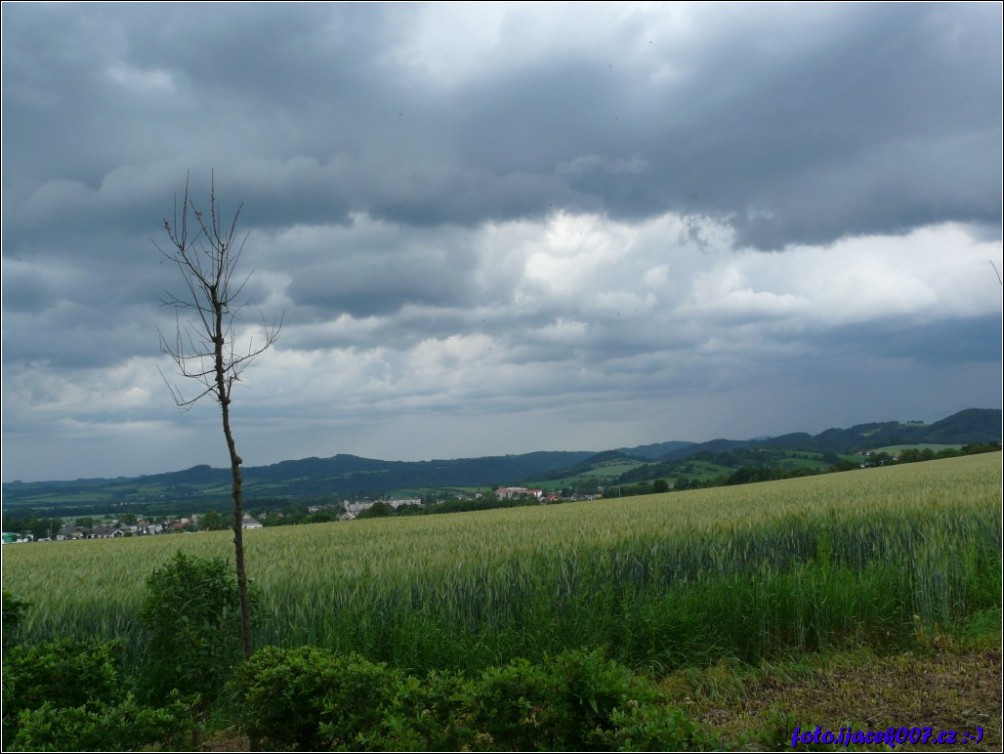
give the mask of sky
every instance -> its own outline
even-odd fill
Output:
[[[4,482],[126,476],[229,463],[217,405],[208,399],[180,412],[166,382],[193,393],[161,350],[158,330],[173,334],[177,321],[164,296],[185,292],[180,272],[156,251],[187,178],[196,205],[208,207],[211,179],[226,218],[241,206],[243,302],[240,344],[262,335],[262,323],[283,316],[279,340],[245,372],[230,405],[238,450],[247,466],[342,453],[392,460],[471,457],[548,450],[599,450],[672,440],[739,439],[889,420],[935,421],[967,407],[1001,407],[1002,235],[1002,4],[558,3],[286,4],[2,4],[2,475]]]

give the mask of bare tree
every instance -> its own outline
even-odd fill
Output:
[[[178,387],[165,380],[177,405],[186,409],[203,397],[211,396],[219,405],[231,465],[235,562],[241,614],[241,641],[245,657],[249,657],[253,649],[243,542],[243,503],[241,459],[237,452],[230,421],[231,391],[246,368],[276,342],[282,322],[264,323],[259,338],[249,337],[243,345],[238,344],[236,327],[245,304],[240,297],[252,273],[239,277],[235,276],[248,235],[237,236],[237,227],[242,204],[228,223],[224,221],[212,180],[208,216],[191,201],[187,178],[180,208],[176,196],[173,220],[164,219],[164,228],[171,244],[166,248],[154,241],[157,250],[180,269],[187,291],[182,297],[170,293],[163,303],[176,309],[175,337],[170,341],[159,330],[161,350],[173,359],[181,376],[195,381],[200,387],[198,394],[187,398]]]

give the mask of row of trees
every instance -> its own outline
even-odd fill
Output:
[[[30,534],[32,538],[37,540],[49,537],[53,538],[63,525],[63,519],[56,517],[35,516],[31,513],[22,514],[16,513],[9,513],[4,510],[2,526],[4,532],[14,532],[24,535]]]
[[[605,487],[603,491],[602,497],[606,499],[611,498],[626,497],[670,492],[671,488],[667,480],[663,479],[657,479],[651,482],[642,482],[629,485],[614,485]]]
[[[212,531],[227,528],[228,524],[223,514],[217,510],[210,510],[202,514],[180,517],[168,516],[142,519],[134,514],[123,514],[112,520],[93,516],[81,516],[74,518],[48,517],[44,516],[38,517],[31,513],[3,513],[3,530],[31,536],[34,540],[55,539],[66,526],[82,530],[85,535],[97,527],[122,527],[127,529],[138,525],[143,526],[158,525],[166,531],[176,530],[185,531]],[[133,532],[126,531],[126,537]]]
[[[990,452],[1001,451],[1001,443],[991,442],[993,443],[977,443],[965,445],[960,448],[946,448],[936,451],[928,447],[920,448],[905,448],[897,454],[893,454],[886,452],[873,453],[867,456],[861,465],[871,467],[902,463],[913,463]]]

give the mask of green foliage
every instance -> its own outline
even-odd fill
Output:
[[[288,650],[268,646],[261,649],[237,668],[234,679],[242,715],[240,725],[247,734],[280,749],[297,749],[308,750],[317,747],[323,707],[323,695],[327,680],[325,669],[332,656],[327,651],[309,646]]]
[[[165,699],[175,688],[185,695],[198,694],[208,706],[217,697],[235,666],[242,659],[239,600],[235,577],[224,560],[187,556],[179,551],[171,562],[155,570],[147,580],[147,595],[139,617],[150,633],[149,649],[143,678],[154,699]]]
[[[236,681],[242,712],[242,728],[250,735],[279,748],[307,750],[357,749],[359,736],[378,734],[385,715],[395,704],[395,689],[405,681],[405,674],[383,664],[372,663],[356,655],[338,656],[314,647],[307,646],[289,650],[265,646],[237,670]]]
[[[475,686],[468,703],[471,708],[472,726],[482,734],[481,740],[493,746],[508,746],[515,750],[529,751],[535,749],[534,741],[549,734],[554,726],[553,711],[548,699],[550,691],[550,678],[544,669],[524,659],[515,659],[504,667],[487,669]]]
[[[126,687],[125,680],[115,658],[120,647],[114,644],[59,640],[5,651],[3,659],[3,736],[6,750],[49,751],[122,751],[158,744],[181,750],[192,723],[191,704],[177,696],[172,697],[164,708],[141,707]]]
[[[6,508],[8,501],[4,500],[5,509],[2,515],[4,532],[17,533],[24,535],[29,534],[36,540],[52,537],[58,532],[62,525],[62,519],[57,517],[51,518],[44,516],[37,517],[32,511],[19,513],[15,510],[12,514]]]
[[[222,530],[225,526],[222,515],[217,510],[209,510],[200,517],[199,523],[201,529],[209,531]]]
[[[119,671],[114,658],[115,645],[76,641],[65,639],[28,646],[4,653],[3,664],[3,710],[5,727],[23,710],[37,709],[46,703],[58,708],[81,706],[91,702],[116,702],[124,696]]]
[[[621,665],[605,659],[599,651],[586,652],[577,650],[564,653],[534,665],[525,660],[516,660],[503,667],[488,669],[474,687],[472,725],[480,732],[490,735],[495,741],[517,750],[567,750],[584,751],[606,748],[598,732],[612,730],[614,711],[631,703],[650,702],[658,698],[655,689]]]
[[[520,658],[502,667],[490,668],[472,681],[459,674],[432,672],[421,680],[380,663],[372,663],[356,655],[339,656],[311,646],[288,650],[265,647],[239,669],[237,676],[245,732],[276,748],[307,750],[567,750],[584,751],[636,746],[670,748],[707,740],[681,711],[659,707],[660,697],[654,685],[597,652],[569,651],[536,664]]]
[[[379,737],[364,736],[367,743],[373,750],[392,751],[456,751],[476,749],[487,737],[479,734],[471,727],[470,701],[472,693],[472,683],[462,673],[431,671],[422,679],[407,675],[395,688],[393,706],[385,712]]]
[[[419,701],[429,697],[416,679],[382,663],[372,663],[357,655],[334,658],[335,681],[326,689],[319,733],[329,749],[339,751],[384,751],[390,749],[422,747],[429,731],[416,730],[414,723],[416,716],[421,714]]]
[[[609,729],[598,731],[593,739],[599,749],[611,751],[699,751],[720,750],[724,748],[722,740],[697,725],[681,708],[661,703],[639,703],[632,700],[626,706],[615,709],[611,714]]]
[[[23,622],[26,612],[32,604],[15,596],[7,590],[2,590],[2,644],[5,651],[16,642],[19,628]]]
[[[60,707],[52,702],[46,702],[36,709],[24,710],[19,715],[17,730],[8,750],[65,752],[72,751],[128,751],[161,744],[169,750],[185,750],[188,733],[191,729],[191,712],[188,705],[177,698],[167,707],[155,708],[139,706],[131,694],[118,702],[94,701],[78,706]]]
[[[360,511],[357,517],[361,519],[385,517],[394,515],[394,508],[387,503],[382,501],[378,501],[368,508]]]

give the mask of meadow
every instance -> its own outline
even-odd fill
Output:
[[[707,666],[725,657],[751,663],[797,650],[866,646],[880,650],[908,648],[931,631],[1001,624],[1001,453],[989,454],[733,487],[472,513],[285,527],[245,532],[249,574],[260,591],[265,619],[256,643],[290,647],[305,644],[352,651],[411,670],[488,667],[518,656],[534,659],[570,648],[601,648],[611,657],[640,670],[664,672],[683,666]],[[23,627],[27,641],[67,636],[122,640],[136,653],[144,644],[136,616],[144,596],[146,576],[178,551],[193,555],[233,558],[229,532],[4,546],[3,589],[32,604]]]

